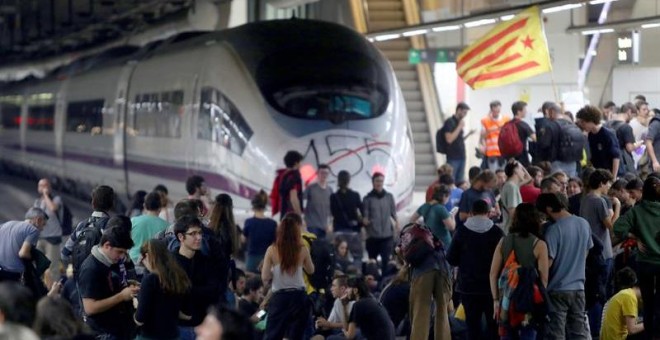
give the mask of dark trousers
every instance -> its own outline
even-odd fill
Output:
[[[660,265],[651,264],[646,262],[638,262],[638,274],[639,285],[642,297],[643,305],[643,313],[645,329],[643,339],[655,339],[660,338]]]
[[[493,303],[491,295],[483,295],[461,294],[461,299],[465,312],[467,328],[467,340],[480,340],[497,339],[499,338],[497,325],[493,317]],[[485,316],[486,326],[485,333],[482,325],[482,320]]]
[[[393,252],[394,244],[393,237],[389,237],[385,238],[368,238],[366,241],[366,247],[369,259],[377,259],[378,255],[380,255],[382,260],[381,267],[381,274],[382,276],[386,275],[390,257]]]
[[[306,294],[304,290],[284,290],[275,292],[270,299],[267,309],[268,316],[266,329],[265,331],[264,340],[279,340],[286,338],[289,340],[303,340],[305,329],[310,318],[310,309]]]
[[[21,278],[21,273],[10,272],[8,271],[0,270],[0,282],[6,281],[10,281],[19,282]]]

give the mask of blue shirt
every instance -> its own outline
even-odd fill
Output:
[[[24,270],[24,266],[22,261],[18,254],[24,242],[28,242],[35,248],[39,235],[39,230],[34,226],[28,222],[20,221],[10,221],[0,225],[0,267],[6,271],[16,273],[22,273]]]
[[[451,190],[451,191],[449,199],[445,205],[445,207],[449,212],[455,207],[457,207],[460,201],[461,197],[463,193],[463,190],[457,187],[456,187]]]
[[[254,217],[246,219],[244,226],[243,233],[247,240],[247,251],[249,255],[253,255],[264,256],[268,247],[275,241],[277,223],[273,220],[269,218],[259,218]]]
[[[591,151],[591,161],[594,167],[595,168],[606,169],[612,172],[612,163],[613,159],[619,159],[621,156],[620,149],[617,137],[613,131],[604,127],[602,127],[596,134],[590,133],[588,137],[589,147]]]
[[[585,271],[587,252],[593,245],[589,223],[585,219],[572,215],[557,220],[546,229],[545,240],[547,244],[549,257],[553,260],[549,273],[548,291],[565,291],[584,290],[585,277]]]

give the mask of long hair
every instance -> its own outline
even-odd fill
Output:
[[[528,203],[521,203],[516,208],[512,220],[509,232],[512,233],[519,233],[523,237],[527,237],[531,234],[537,236],[540,234],[541,219],[539,211],[536,208],[534,204]]]
[[[186,273],[180,266],[173,255],[167,249],[167,245],[162,240],[152,239],[143,244],[141,248],[141,254],[143,257],[147,254],[149,263],[154,270],[154,274],[158,276],[161,287],[165,292],[175,295],[183,295],[188,292],[191,287],[191,283]]]
[[[642,199],[646,201],[660,201],[660,175],[653,174],[648,176],[644,182],[642,193]]]
[[[280,265],[282,272],[286,272],[292,274],[296,272],[300,252],[302,245],[302,238],[301,231],[302,219],[299,214],[292,213],[288,213],[280,223],[277,228],[275,246],[281,261]]]
[[[69,302],[61,297],[47,297],[42,298],[38,303],[36,310],[36,317],[33,328],[36,333],[42,338],[71,339],[77,336],[88,332],[86,325],[77,318]]]
[[[231,253],[235,256],[237,256],[240,249],[240,236],[237,229],[233,213],[233,203],[231,197],[226,194],[220,194],[216,196],[214,206],[210,216],[209,228],[213,231],[216,236],[220,236],[224,233],[229,236],[229,240],[231,245]]]

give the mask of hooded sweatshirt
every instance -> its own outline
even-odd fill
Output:
[[[467,219],[464,225],[458,226],[447,255],[447,260],[451,265],[459,267],[458,282],[457,291],[463,294],[480,295],[490,295],[490,283],[489,278],[490,268],[494,252],[500,240],[504,235],[501,229],[494,226],[493,222],[485,216],[474,216]]]
[[[628,233],[632,233],[641,242],[647,247],[647,253],[638,253],[637,261],[654,264],[660,266],[660,202],[644,200],[629,210],[626,214],[621,216],[614,224],[614,232],[617,237],[622,238],[626,238]]]

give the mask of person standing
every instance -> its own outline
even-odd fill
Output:
[[[609,170],[613,175],[618,173],[620,164],[621,152],[617,138],[614,132],[602,126],[601,119],[602,115],[599,109],[594,106],[587,105],[578,111],[576,115],[578,121],[578,125],[585,131],[589,133],[588,139],[589,147],[591,151],[591,162],[595,168]]]
[[[302,340],[306,326],[311,314],[308,303],[303,275],[303,271],[309,275],[313,274],[315,269],[309,252],[303,244],[301,231],[303,222],[301,217],[296,214],[290,213],[285,215],[277,229],[277,235],[275,243],[269,247],[266,253],[261,273],[261,277],[265,284],[271,283],[272,296],[267,306],[268,318],[264,340],[278,340],[285,338],[292,340]]]
[[[363,246],[360,233],[361,231],[362,209],[362,201],[359,194],[349,188],[350,181],[351,177],[348,171],[343,170],[338,173],[338,189],[331,197],[331,210],[333,218],[333,229],[335,240],[342,237],[348,244],[349,250],[356,262],[356,267],[361,268],[361,263],[363,256]]]
[[[645,144],[647,149],[648,156],[650,161],[650,169],[646,170],[649,172],[656,172],[660,171],[660,117],[653,117],[648,124],[648,130],[644,139]]]
[[[268,247],[274,242],[276,233],[277,223],[273,220],[265,216],[265,210],[268,203],[268,196],[262,189],[252,200],[252,208],[254,212],[254,216],[246,220],[243,229],[243,235],[247,242],[247,249],[246,270],[254,273],[258,273],[258,265],[262,262]]]
[[[188,194],[188,199],[196,199],[201,201],[203,206],[201,212],[202,216],[206,216],[208,212],[209,208],[209,204],[211,201],[211,193],[206,184],[205,180],[202,176],[196,175],[192,175],[187,179],[186,184],[186,190]]]
[[[465,139],[477,131],[473,128],[466,134],[464,134],[465,118],[470,108],[466,103],[461,102],[457,105],[455,114],[446,121],[440,131],[445,140],[447,161],[454,169],[455,182],[459,182],[463,181],[465,173],[466,156]]]
[[[8,221],[0,226],[0,282],[5,281],[20,281],[24,269],[23,259],[31,259],[31,252],[32,248],[37,246],[40,231],[46,226],[48,218],[47,213],[40,209],[32,207],[26,213],[24,221]]]
[[[622,176],[628,173],[636,173],[636,168],[632,153],[634,152],[636,143],[633,130],[629,124],[636,109],[632,103],[628,102],[622,105],[621,111],[612,113],[611,118],[606,124],[605,126],[613,130],[615,133],[621,149],[621,164],[619,170],[618,176]]]
[[[515,159],[521,163],[525,167],[530,165],[528,141],[536,142],[536,135],[525,119],[527,112],[527,103],[523,101],[518,101],[513,103],[511,108],[513,115],[513,120],[510,122],[517,127],[518,135],[513,137],[519,139],[522,146],[522,150],[520,154],[514,156]]]
[[[447,211],[445,205],[449,198],[450,191],[448,187],[443,185],[438,186],[440,187],[436,187],[431,201],[427,202],[420,206],[412,216],[410,220],[411,223],[415,223],[420,217],[424,217],[424,222],[429,228],[435,237],[443,242],[444,249],[449,249],[451,242],[451,234],[455,229],[456,224],[455,217]]]
[[[166,244],[162,240],[151,239],[142,245],[139,250],[143,260],[142,264],[149,271],[143,277],[137,299],[138,304],[134,319],[135,323],[140,327],[139,335],[135,340],[162,339],[176,339],[180,336],[177,326],[179,317],[190,318],[190,316],[181,313],[184,295],[188,293],[191,286],[190,281],[186,273],[177,262],[173,254],[169,253]]]
[[[482,129],[480,141],[480,147],[483,151],[485,156],[485,161],[489,170],[494,171],[502,168],[505,163],[500,152],[498,143],[501,127],[510,120],[508,117],[501,117],[501,101],[495,100],[490,103],[490,111],[481,121]]]
[[[47,178],[41,178],[38,183],[38,192],[40,196],[34,203],[33,207],[37,207],[44,211],[48,216],[47,224],[41,232],[39,236],[39,240],[37,244],[37,249],[44,253],[51,262],[49,269],[49,273],[51,282],[57,282],[60,278],[60,272],[61,258],[60,253],[62,245],[62,231],[60,218],[63,216],[63,208],[61,196],[53,195],[51,183]]]
[[[320,238],[325,238],[328,228],[331,215],[330,206],[330,198],[332,194],[332,190],[329,186],[327,182],[330,172],[329,166],[325,164],[318,165],[317,176],[317,182],[312,184],[305,189],[304,194],[305,202],[304,217],[308,230]]]
[[[502,228],[505,234],[508,233],[508,229],[511,224],[511,217],[515,214],[515,210],[518,205],[523,202],[520,191],[520,187],[529,183],[533,180],[523,165],[517,161],[513,161],[512,163],[508,163],[505,168],[507,179],[500,193],[500,203],[502,210],[503,221],[502,222]]]
[[[548,104],[549,119],[548,126],[550,126],[548,137],[549,137],[551,146],[554,150],[555,157],[551,160],[552,172],[562,172],[571,177],[577,176],[578,163],[582,160],[583,154],[583,150],[586,145],[586,139],[579,127],[574,124],[571,118],[564,114],[559,106],[555,103]]]
[[[572,215],[568,210],[568,202],[564,194],[541,194],[536,204],[537,209],[551,219],[550,225],[545,228],[545,239],[547,243],[550,269],[548,287],[549,301],[552,307],[546,335],[553,339],[563,339],[565,334],[571,339],[587,339],[589,335],[585,315],[585,286],[586,274],[585,269],[588,251],[593,247],[590,228],[588,222],[582,218]]]
[[[366,247],[369,258],[376,260],[380,254],[381,260],[381,272],[383,276],[386,273],[390,257],[394,248],[394,232],[398,233],[398,223],[396,211],[396,205],[392,194],[384,190],[384,184],[385,178],[383,174],[376,172],[372,177],[373,190],[365,196],[363,201],[364,211],[364,217],[363,222],[367,232]]]
[[[492,255],[504,234],[500,228],[494,227],[494,223],[489,217],[490,207],[486,201],[480,200],[474,203],[471,210],[471,215],[462,226],[458,227],[451,245],[448,250],[447,261],[452,265],[458,267],[458,278],[457,291],[460,295],[465,310],[467,327],[467,339],[471,340],[488,339],[497,339],[497,325],[492,316],[494,312],[489,284],[489,272],[491,264]],[[482,320],[484,316],[486,321],[486,333],[482,332]]]
[[[303,159],[303,155],[296,151],[288,151],[284,158],[286,169],[281,175],[279,180],[280,214],[280,219],[283,219],[286,214],[292,212],[302,216],[303,210],[302,200],[303,198],[303,185],[300,170],[301,163]]]
[[[154,237],[158,233],[166,230],[168,226],[168,222],[158,217],[162,206],[161,201],[162,197],[160,193],[156,192],[152,192],[145,196],[145,201],[143,206],[144,210],[143,214],[139,216],[131,218],[132,229],[131,232],[131,237],[134,243],[134,247],[129,252],[129,256],[134,263],[138,263],[140,256],[140,250],[143,244]]]
[[[634,136],[636,141],[643,141],[647,139],[647,133],[649,128],[649,124],[651,119],[653,115],[649,109],[648,104],[645,100],[639,100],[635,102],[635,104],[637,109],[636,116],[630,121],[630,125],[633,131]]]

